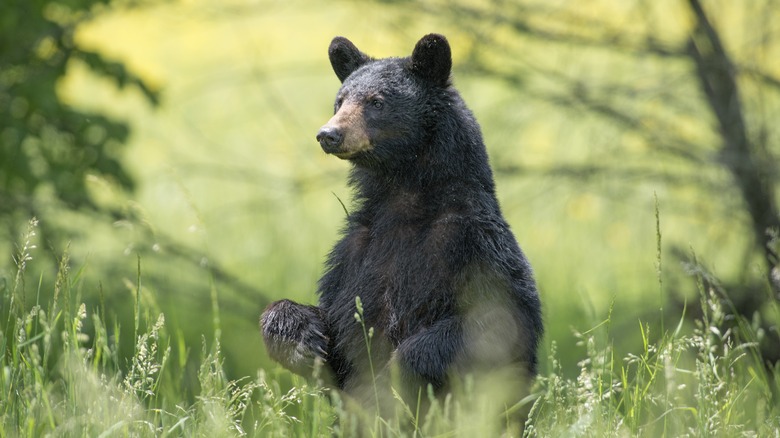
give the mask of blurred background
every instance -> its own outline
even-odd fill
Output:
[[[422,34],[445,33],[453,47],[454,82],[480,122],[496,176],[499,198],[505,215],[535,269],[544,305],[547,330],[542,357],[554,342],[565,372],[576,373],[584,351],[573,332],[583,332],[610,317],[617,358],[641,345],[640,321],[649,323],[651,339],[692,318],[699,299],[693,270],[724,289],[739,312],[766,328],[764,354],[771,362],[780,358],[776,316],[765,309],[779,296],[777,198],[780,142],[780,2],[715,0],[483,1],[346,1],[184,0],[178,1],[4,0],[0,8],[0,278],[13,278],[20,239],[32,216],[40,221],[29,270],[41,282],[24,284],[21,299],[29,305],[51,296],[58,263],[68,253],[78,296],[90,309],[103,308],[109,326],[133,327],[134,289],[140,279],[144,308],[165,315],[168,330],[194,347],[220,333],[229,377],[254,376],[258,368],[276,369],[266,356],[256,324],[265,304],[283,297],[312,304],[325,255],[336,240],[352,195],[345,183],[349,164],[324,154],[313,137],[331,115],[333,98],[340,85],[329,64],[326,48],[334,35],[344,35],[372,57],[408,56]],[[129,357],[132,352],[132,329],[116,335]],[[173,349],[180,363],[197,360],[197,352]],[[7,305],[9,282],[0,285]]]

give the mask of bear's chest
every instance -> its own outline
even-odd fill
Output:
[[[359,296],[363,305],[365,323],[386,337],[396,345],[409,335],[451,313],[454,267],[458,264],[452,250],[456,229],[455,223],[447,220],[423,221],[405,221],[397,220],[356,227],[345,237],[345,248],[347,252],[344,262],[339,302],[352,302]]]

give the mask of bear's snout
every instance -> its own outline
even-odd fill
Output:
[[[363,116],[363,111],[360,104],[352,101],[347,101],[342,104],[334,115],[319,131],[316,137],[322,148],[326,153],[334,155],[339,158],[350,160],[356,157],[361,153],[371,150],[372,146],[367,131],[366,122]]]
[[[316,137],[322,148],[327,153],[334,153],[338,151],[344,136],[338,128],[331,127],[326,125],[320,129]]]

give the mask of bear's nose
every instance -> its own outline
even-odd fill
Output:
[[[327,126],[321,128],[316,137],[322,148],[327,153],[332,153],[337,151],[343,140],[343,136],[339,129]]]

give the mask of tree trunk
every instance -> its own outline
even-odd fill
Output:
[[[780,220],[775,199],[775,191],[771,176],[777,165],[768,156],[762,145],[752,144],[747,134],[743,108],[733,65],[721,42],[719,35],[707,18],[699,0],[689,0],[689,5],[694,15],[695,23],[689,43],[689,53],[694,62],[700,83],[710,106],[717,119],[723,140],[720,156],[722,163],[730,172],[734,178],[750,216],[756,245],[761,248],[765,258],[769,282],[775,294],[780,294],[780,279],[777,275],[778,255],[771,244],[772,238],[770,230],[780,230]]]

